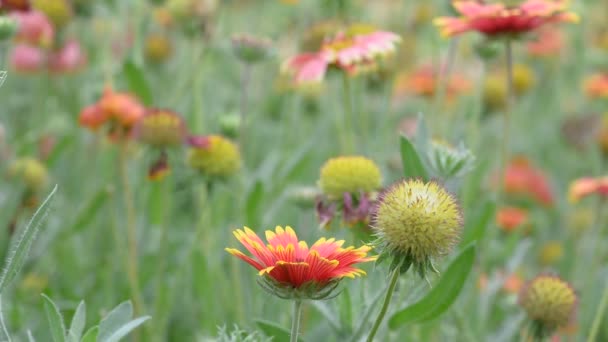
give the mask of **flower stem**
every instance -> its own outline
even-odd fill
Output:
[[[139,287],[138,270],[138,258],[136,220],[134,203],[132,189],[131,189],[128,175],[127,150],[127,142],[120,142],[119,161],[119,169],[126,211],[128,252],[126,264],[128,278],[134,306],[135,315],[137,316],[143,313],[142,298]]]
[[[296,299],[295,301],[294,299],[293,311],[292,324],[290,338],[290,342],[297,342],[298,340],[298,336],[300,324],[302,310],[302,300],[300,299]]]
[[[246,128],[247,124],[247,111],[249,91],[249,86],[251,77],[251,73],[252,69],[250,64],[246,63],[243,63],[243,67],[241,75],[240,103],[240,115],[239,136],[239,140],[241,149],[243,149],[245,145],[246,141],[245,137],[247,132]]]
[[[587,339],[587,342],[591,342],[596,341],[596,337],[599,331],[603,316],[607,306],[608,306],[608,282],[604,288],[601,300],[594,319],[592,325],[590,333]]]
[[[499,199],[502,198],[504,190],[504,179],[509,156],[509,142],[510,136],[511,114],[514,100],[513,73],[513,63],[512,44],[511,39],[505,39],[505,46],[506,70],[507,96],[506,107],[504,111],[504,118],[502,147],[501,169],[500,173],[501,177],[499,181]]]
[[[388,289],[387,290],[382,307],[374,323],[366,341],[368,342],[372,342],[386,314],[395,289],[400,275],[400,267],[396,267],[393,271]]]
[[[452,69],[456,58],[456,51],[457,51],[460,39],[456,37],[450,40],[445,63],[440,62],[437,72],[437,83],[433,106],[433,113],[430,115],[439,116],[445,101],[447,93],[449,88]],[[444,121],[444,127],[441,128],[445,136],[448,132],[453,119],[452,116],[453,111],[447,111],[445,120],[438,120],[440,121]]]
[[[157,273],[155,295],[154,312],[156,324],[152,325],[154,331],[153,336],[165,339],[166,327],[165,317],[170,308],[168,306],[168,291],[166,283],[166,278],[167,260],[169,256],[169,246],[167,216],[171,206],[170,197],[171,193],[170,188],[170,184],[168,179],[164,179],[153,185],[157,188],[155,190],[159,192],[163,202],[160,210],[162,210],[159,224],[160,231],[159,248],[157,265]]]
[[[352,153],[354,149],[352,116],[353,118],[353,110],[351,94],[351,86],[349,76],[345,73],[343,73],[343,103],[344,109],[343,126],[341,132],[343,132],[343,153]]]

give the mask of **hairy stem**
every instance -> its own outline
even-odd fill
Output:
[[[292,324],[290,338],[290,342],[297,342],[298,340],[298,336],[299,332],[302,309],[302,300],[300,299],[295,299],[293,305],[293,311]]]
[[[384,300],[382,307],[374,323],[366,341],[370,342],[374,341],[374,338],[386,314],[399,278],[400,274],[400,267],[396,267],[393,271],[389,285]]]

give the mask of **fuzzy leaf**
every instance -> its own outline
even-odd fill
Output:
[[[110,335],[104,339],[98,338],[96,342],[117,342],[130,333],[135,329],[145,322],[151,318],[150,316],[145,316],[132,320],[125,324],[121,326]]]
[[[403,167],[404,177],[407,178],[421,178],[426,180],[428,178],[427,173],[417,152],[414,146],[405,136],[401,136],[400,141],[400,146],[402,163]]]
[[[4,319],[2,307],[2,299],[0,294],[0,341],[6,341],[10,342],[11,340],[10,334],[9,334],[5,324]]]
[[[65,326],[63,320],[63,318],[59,310],[53,301],[46,295],[42,294],[44,301],[44,307],[50,328],[52,338],[54,342],[65,342],[66,340]]]
[[[68,340],[74,342],[79,342],[84,330],[86,321],[86,305],[84,300],[80,302],[72,319],[68,333]]]
[[[14,279],[21,269],[26,260],[28,254],[32,244],[40,228],[41,224],[48,214],[52,198],[58,189],[56,185],[51,192],[34,214],[32,218],[14,245],[12,246],[5,259],[5,265],[2,273],[0,277],[0,294],[2,294],[10,282]]]
[[[97,341],[102,342],[106,342],[113,333],[129,322],[132,318],[133,314],[133,309],[131,301],[125,301],[114,308],[106,317],[102,319],[99,325],[99,331]]]
[[[131,60],[127,60],[123,66],[123,72],[126,78],[129,88],[132,93],[136,94],[139,99],[144,105],[148,106],[152,105],[153,100],[152,93],[145,78],[143,70],[139,67]]]
[[[94,326],[87,330],[80,341],[81,342],[96,342],[99,331],[99,326]]]
[[[476,252],[475,244],[471,244],[462,250],[462,251],[451,263],[440,279],[438,284],[424,297],[419,301],[396,313],[389,319],[389,329],[395,329],[406,324],[416,322],[424,322],[436,318],[447,310],[454,302],[461,291],[474,263]]]
[[[486,229],[491,220],[494,216],[494,214],[496,207],[496,203],[490,200],[486,200],[482,205],[481,208],[475,217],[471,220],[472,222],[466,224],[466,227],[463,239],[462,240],[461,245],[467,245],[472,242],[481,240],[485,234]]]
[[[290,342],[290,331],[279,325],[273,322],[262,320],[256,320],[255,322],[259,329],[263,331],[263,333],[269,337],[272,337],[274,342]],[[297,341],[303,341],[299,336]]]
[[[264,187],[263,183],[259,180],[257,180],[252,188],[249,192],[247,196],[246,203],[246,216],[248,224],[256,228],[259,224],[259,208],[263,198],[264,192]]]

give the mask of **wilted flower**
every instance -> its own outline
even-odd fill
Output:
[[[586,94],[589,98],[604,98],[604,99],[608,98],[608,73],[599,73],[592,75],[585,80],[584,86]]]
[[[519,302],[531,321],[531,331],[533,336],[538,339],[546,338],[556,331],[558,328],[566,326],[573,318],[576,310],[577,302],[577,297],[575,292],[568,283],[555,276],[545,275],[540,275],[525,285],[520,294]]]
[[[149,109],[138,121],[135,125],[134,130],[134,134],[140,142],[161,149],[180,145],[185,142],[187,132],[184,120],[176,113],[170,110],[162,109]]]
[[[531,162],[526,157],[516,157],[511,160],[507,166],[504,175],[503,184],[505,193],[513,195],[519,195],[528,196],[542,204],[548,206],[553,205],[554,200],[552,191],[548,182],[547,177],[543,171],[533,166]]]
[[[266,38],[253,36],[253,35],[243,33],[232,36],[232,47],[235,54],[239,60],[245,63],[251,64],[263,61],[265,59],[270,55],[272,46],[272,41]]]
[[[591,143],[595,143],[595,139],[599,140],[603,126],[601,118],[599,115],[590,114],[584,115],[567,117],[562,124],[561,131],[563,136],[567,142],[577,148],[581,149],[587,146]]]
[[[588,177],[578,179],[571,183],[568,194],[568,198],[573,204],[585,197],[595,194],[608,199],[608,176],[604,176],[596,178]]]
[[[552,28],[548,29],[540,29],[538,35],[534,40],[529,41],[527,44],[527,50],[529,55],[536,57],[554,57],[559,55],[564,45],[562,34],[559,30]]]
[[[578,16],[571,12],[567,11],[567,0],[528,0],[518,5],[509,6],[502,3],[480,3],[476,1],[459,1],[453,2],[453,7],[463,16],[458,18],[450,17],[441,17],[434,20],[435,25],[439,27],[443,36],[451,36],[471,31],[475,31],[490,37],[508,36],[512,37],[532,31],[549,23],[564,22],[578,22]]]
[[[372,27],[361,25],[353,25],[346,30],[338,33],[331,39],[327,39],[322,45],[319,51],[310,53],[304,53],[288,59],[283,65],[283,70],[293,75],[295,84],[301,84],[314,83],[322,81],[329,66],[334,66],[350,75],[354,75],[369,70],[373,70],[376,66],[377,60],[387,56],[395,51],[397,43],[401,40],[399,36],[391,32],[379,31]]]
[[[515,207],[504,207],[500,208],[496,214],[496,223],[503,231],[507,232],[511,232],[520,227],[528,222],[528,212],[523,209]]]
[[[47,168],[39,160],[29,157],[16,159],[9,167],[8,172],[9,177],[18,179],[23,182],[27,189],[32,192],[37,192],[44,189],[48,183],[49,177]]]
[[[73,15],[73,11],[69,1],[67,0],[32,0],[32,7],[37,10],[41,11],[43,13],[51,20],[55,27],[60,28],[64,26],[69,22]]]
[[[542,245],[540,250],[538,254],[538,260],[540,264],[545,266],[552,265],[559,261],[563,257],[564,253],[564,248],[563,244],[559,241],[549,241]]]
[[[107,124],[111,137],[122,139],[129,137],[133,127],[144,114],[145,110],[144,106],[132,95],[127,93],[116,92],[110,88],[106,88],[102,96],[97,103],[86,107],[80,113],[79,121],[81,125],[90,129],[95,130],[102,126]]]
[[[427,270],[434,270],[433,261],[449,252],[458,240],[462,230],[463,218],[461,210],[455,198],[436,182],[426,182],[416,179],[410,179],[397,182],[382,192],[374,210],[372,227],[378,238],[377,243],[381,249],[381,258],[387,257],[392,259],[391,268],[401,267],[401,272],[407,271],[412,265],[420,275],[424,276]]]
[[[343,156],[329,159],[321,168],[318,184],[324,194],[332,199],[341,199],[344,193],[358,194],[360,192],[368,193],[379,189],[381,185],[381,173],[378,167],[372,160],[359,156]]]
[[[188,158],[189,165],[204,174],[211,177],[227,177],[232,175],[240,169],[241,165],[241,156],[236,144],[224,137],[217,135],[213,135],[206,137],[196,137],[190,140],[191,147]]]
[[[15,39],[19,42],[21,42],[36,46],[40,46],[47,47],[51,45],[55,36],[55,31],[47,16],[41,12],[37,11],[29,11],[27,12],[14,12],[10,15],[18,22],[18,30]]]
[[[424,97],[432,97],[436,95],[438,85],[439,71],[429,64],[416,69],[410,73],[402,73],[397,76],[394,86],[394,95],[400,97],[406,94],[412,94]],[[463,75],[456,73],[451,74],[445,90],[449,100],[470,90],[471,84]]]
[[[40,72],[44,69],[46,62],[46,57],[45,53],[41,48],[24,44],[17,44],[10,53],[10,65],[12,69],[19,73],[27,74]]]
[[[154,63],[162,63],[166,61],[172,56],[173,50],[171,41],[167,35],[158,33],[147,35],[145,42],[145,55],[146,59]]]
[[[345,277],[353,278],[366,273],[352,265],[375,260],[375,257],[366,257],[371,247],[365,246],[357,248],[352,247],[342,248],[344,241],[340,240],[321,238],[309,248],[305,241],[300,241],[292,228],[288,226],[284,229],[278,226],[273,231],[266,231],[267,245],[249,228],[239,229],[234,232],[235,237],[243,244],[253,257],[247,256],[237,249],[225,248],[229,253],[247,262],[259,271],[262,287],[271,293],[285,299],[321,299],[329,297],[340,281]]]

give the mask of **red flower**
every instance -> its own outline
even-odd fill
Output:
[[[499,210],[496,215],[496,223],[502,230],[506,232],[510,232],[514,230],[524,224],[528,221],[528,215],[527,211],[519,208],[513,207],[504,207]]]
[[[543,171],[533,166],[529,160],[523,157],[517,157],[512,160],[506,168],[503,183],[505,193],[515,195],[521,195],[528,196],[542,204],[549,206],[553,204],[554,200],[552,191],[547,179],[547,177]]]
[[[517,6],[508,6],[501,3],[486,4],[475,1],[462,1],[454,2],[453,6],[463,16],[458,18],[450,17],[442,17],[435,19],[434,23],[440,28],[442,35],[451,36],[470,31],[476,31],[491,37],[502,35],[515,35],[529,32],[549,23],[562,22],[578,22],[578,15],[567,11],[567,0],[528,0]]]
[[[18,30],[15,39],[18,41],[37,46],[43,46],[47,47],[51,45],[55,36],[55,31],[50,20],[48,18],[44,13],[37,11],[30,11],[28,12],[15,12],[10,15],[18,22]]]
[[[326,287],[331,287],[338,281],[345,277],[353,278],[365,274],[363,270],[353,267],[354,264],[375,260],[375,257],[366,257],[371,248],[367,246],[342,248],[343,240],[328,239],[322,238],[309,248],[305,241],[299,241],[297,235],[290,226],[284,228],[277,226],[274,232],[270,230],[266,231],[267,246],[251,229],[246,227],[242,230],[235,230],[234,235],[254,257],[249,257],[237,249],[225,248],[229,253],[247,262],[259,271],[259,275],[267,277],[280,290],[307,290],[313,288],[315,292],[321,291]],[[314,298],[314,293],[310,297]]]
[[[587,78],[584,84],[586,95],[591,98],[608,98],[608,73],[597,73]]]
[[[596,194],[603,197],[608,198],[608,176],[598,178],[586,177],[578,179],[571,183],[569,190],[568,197],[570,201],[574,203],[577,202],[583,198],[593,194]]]

